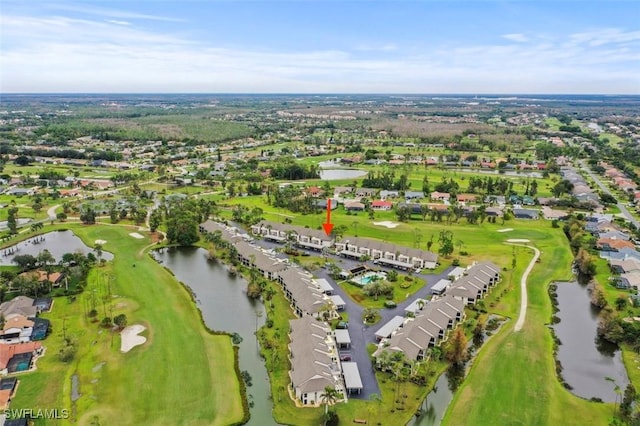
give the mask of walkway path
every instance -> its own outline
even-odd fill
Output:
[[[47,211],[49,221],[50,220],[57,220],[56,209],[62,205],[59,204],[58,204],[51,206]]]
[[[519,316],[514,328],[514,331],[517,332],[521,330],[524,324],[527,308],[528,301],[527,292],[527,286],[526,286],[529,273],[530,273],[538,259],[540,255],[540,250],[535,247],[523,244],[504,243],[510,245],[526,247],[534,250],[534,256],[524,272],[521,278],[521,304]]]

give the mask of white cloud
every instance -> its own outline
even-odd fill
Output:
[[[512,41],[522,43],[528,42],[530,39],[526,35],[519,33],[514,33],[510,34],[506,34],[502,35],[502,38]]]
[[[632,42],[636,42],[640,41],[640,31],[626,31],[614,28],[608,28],[606,29],[600,29],[591,31],[572,34],[568,43],[569,46],[573,46],[583,44],[587,44],[592,47],[596,47],[608,44],[615,44]]]
[[[128,26],[132,24],[131,23],[127,21],[117,20],[107,19],[109,20],[105,20],[105,22],[110,23],[116,25]]]
[[[246,48],[231,49],[169,32],[144,30],[119,19],[96,20],[55,17],[40,18],[0,15],[0,35],[2,39],[0,92],[392,92],[421,93],[432,92],[517,93],[638,93],[640,89],[636,72],[640,50],[634,46],[635,32],[601,32],[569,36],[570,45],[562,40],[545,39],[544,43],[478,44],[437,46],[409,55],[393,44],[363,45],[354,53],[337,50],[297,51],[269,51]],[[616,40],[605,44],[590,44],[603,39]],[[366,57],[367,49],[375,51],[373,56]]]
[[[121,19],[140,20],[162,21],[169,22],[185,22],[185,20],[173,17],[169,17],[156,15],[138,13],[121,10],[84,5],[60,4],[50,4],[45,6],[47,9],[68,12],[72,12],[100,17]]]

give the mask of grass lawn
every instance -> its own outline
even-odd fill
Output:
[[[611,404],[602,404],[590,402],[575,396],[561,386],[556,376],[553,355],[553,344],[550,332],[546,326],[551,317],[551,303],[546,289],[550,281],[570,278],[569,268],[571,257],[567,242],[562,233],[547,231],[544,239],[530,233],[529,238],[542,251],[541,262],[534,267],[528,282],[528,308],[524,328],[518,332],[513,331],[513,322],[507,324],[480,352],[461,387],[455,395],[442,424],[453,425],[518,424],[525,425],[572,424],[607,424],[613,412]],[[516,320],[519,308],[519,280],[524,264],[528,262],[532,255],[528,250],[521,248],[517,258],[518,262],[513,282],[514,290],[508,293],[500,301],[497,294],[491,296],[496,298],[488,301],[489,310],[499,312]]]
[[[343,281],[339,283],[352,300],[366,308],[384,309],[384,304],[387,300],[392,300],[397,303],[402,302],[424,286],[425,282],[421,279],[416,277],[408,277],[411,281],[405,281],[405,275],[400,275],[397,282],[390,282],[394,289],[393,297],[389,299],[385,296],[379,296],[377,300],[364,294],[363,287],[349,281]]]
[[[106,246],[115,256],[113,263],[91,270],[86,291],[74,301],[64,298],[56,298],[52,312],[43,316],[51,319],[53,332],[44,342],[48,352],[38,362],[36,371],[22,375],[18,393],[11,408],[67,408],[72,410],[72,421],[81,424],[113,423],[122,424],[214,424],[225,425],[241,421],[243,414],[239,383],[234,370],[234,355],[229,336],[210,335],[202,325],[197,311],[189,295],[168,272],[143,252],[150,239],[134,239],[128,235],[131,229],[118,226],[83,226],[66,224],[91,247],[96,239],[107,240]],[[142,334],[148,338],[147,343],[121,355],[119,334],[104,329],[84,317],[95,289],[99,319],[106,315],[126,313],[130,324],[144,324],[148,329]],[[64,364],[56,358],[63,341],[63,321],[66,335],[77,339],[79,350],[72,363]],[[80,398],[71,403],[71,376],[78,375]],[[113,298],[105,297],[110,282]]]

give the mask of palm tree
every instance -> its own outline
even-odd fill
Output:
[[[324,392],[321,396],[321,401],[325,406],[324,421],[325,426],[328,414],[329,406],[335,404],[340,398],[340,393],[334,388],[330,386],[325,386]]]
[[[102,253],[103,255],[102,245],[100,244],[95,244],[94,249],[94,250],[96,253],[98,259],[98,263],[101,263]]]

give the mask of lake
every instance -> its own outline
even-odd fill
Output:
[[[202,248],[182,247],[174,249],[153,252],[154,257],[174,273],[177,279],[181,281],[193,291],[197,306],[201,310],[205,323],[210,329],[237,333],[244,339],[239,346],[239,362],[241,371],[247,370],[252,378],[252,386],[247,388],[247,397],[253,405],[250,409],[251,417],[247,425],[277,425],[272,416],[272,403],[270,399],[270,385],[267,372],[262,359],[259,354],[259,348],[254,332],[265,323],[266,316],[263,303],[249,298],[245,294],[247,282],[240,277],[230,276],[225,265],[217,261],[208,261],[208,252]]]
[[[571,385],[573,394],[587,399],[598,398],[606,402],[613,402],[617,399],[613,383],[605,378],[611,378],[624,391],[629,381],[619,348],[614,345],[597,337],[598,317],[599,310],[590,303],[590,296],[586,287],[576,282],[558,282],[557,287],[557,298],[559,311],[556,315],[560,318],[560,322],[553,326],[556,335],[561,342],[558,348],[557,356],[562,365],[562,375],[567,384]]]
[[[69,230],[59,231],[51,232],[33,237],[19,243],[15,244],[0,251],[0,266],[15,266],[12,259],[17,255],[31,255],[35,257],[46,248],[58,262],[60,261],[63,255],[67,253],[81,252],[85,255],[90,252],[96,254],[92,247],[85,245],[82,240]],[[106,251],[108,248],[108,242],[103,245],[102,258],[108,261],[113,260],[113,254]]]
[[[318,163],[320,170],[320,178],[323,180],[333,180],[354,179],[366,176],[368,172],[364,170],[347,168],[342,168],[341,163],[337,163],[331,160]]]

